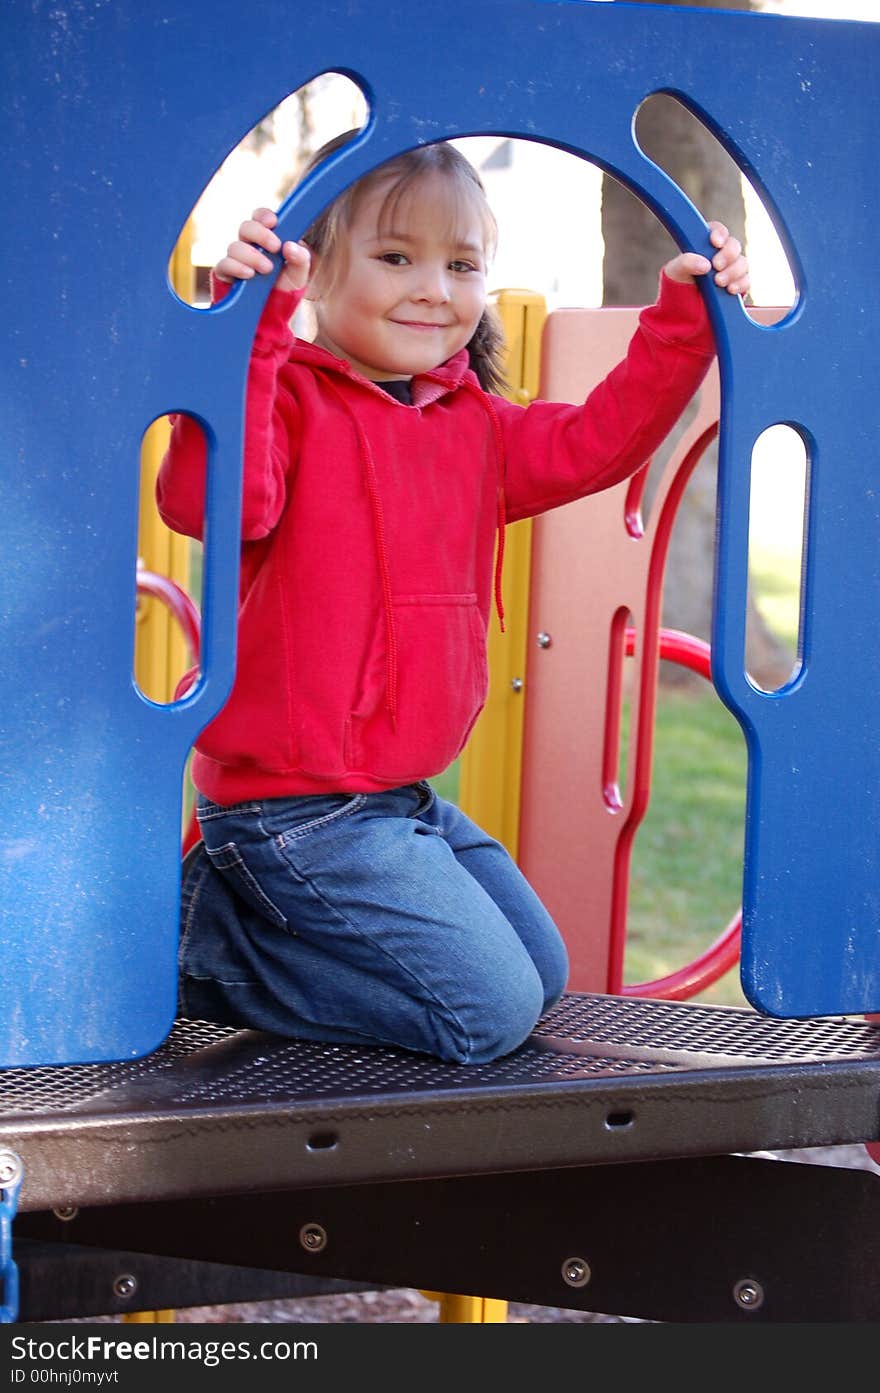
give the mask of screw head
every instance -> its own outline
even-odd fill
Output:
[[[327,1231],[319,1224],[312,1221],[303,1225],[299,1232],[299,1242],[306,1251],[316,1253],[320,1251],[326,1246],[328,1240]]]
[[[537,644],[540,648],[545,649],[549,648],[552,644],[552,637],[547,631],[542,631],[537,634],[536,639]]]
[[[569,1257],[562,1263],[561,1274],[564,1282],[569,1286],[575,1288],[581,1288],[587,1285],[591,1278],[591,1270],[586,1260],[580,1257]]]
[[[741,1279],[734,1284],[733,1291],[734,1300],[741,1309],[751,1311],[759,1309],[764,1303],[764,1291],[762,1286],[756,1279]]]
[[[61,1206],[53,1209],[53,1214],[58,1220],[66,1222],[72,1221],[78,1214],[79,1210],[77,1206]]]
[[[20,1158],[13,1151],[3,1149],[0,1153],[0,1185],[10,1186],[16,1183],[22,1177],[23,1167]]]
[[[113,1283],[113,1291],[115,1296],[121,1299],[127,1299],[134,1295],[138,1288],[138,1283],[136,1278],[133,1274],[123,1273],[116,1277]]]

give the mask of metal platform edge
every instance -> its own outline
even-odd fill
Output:
[[[387,1050],[372,1056],[395,1085],[361,1090],[345,1074],[346,1057],[358,1063],[358,1053],[335,1048],[326,1055],[345,1084],[321,1097],[304,1089],[251,1097],[223,1098],[224,1084],[248,1072],[259,1081],[279,1058],[295,1077],[297,1060],[320,1072],[323,1049],[241,1032],[171,1063],[155,1076],[116,1068],[116,1083],[67,1111],[4,1113],[3,1076],[0,1072],[0,1144],[19,1155],[25,1170],[19,1204],[21,1211],[240,1194],[256,1191],[422,1179],[857,1143],[880,1138],[880,1028],[864,1024],[849,1058],[819,1053],[806,1061],[723,1055],[713,1064],[705,1052],[658,1035],[637,1048],[629,1041],[570,1039],[547,1032],[506,1064],[481,1067],[443,1066]],[[747,1044],[750,1030],[779,1042],[800,1038],[796,1027],[737,1010],[668,1002],[627,1005],[626,1018],[696,1031],[729,1024]],[[604,1072],[564,1075],[610,1055],[621,1058]],[[582,996],[573,1005],[605,1009],[608,998]],[[640,1056],[629,1073],[622,1058],[626,1054]]]

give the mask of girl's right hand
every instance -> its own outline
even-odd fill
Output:
[[[213,273],[217,279],[227,282],[252,278],[256,274],[267,274],[275,268],[267,253],[281,252],[284,262],[275,287],[282,291],[301,290],[307,283],[310,266],[310,252],[303,244],[290,241],[282,243],[273,230],[278,217],[271,209],[259,208],[240,226],[237,239],[229,244],[226,255],[214,266]]]

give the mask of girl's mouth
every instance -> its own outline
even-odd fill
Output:
[[[452,327],[446,324],[432,322],[392,320],[392,322],[400,327],[404,327],[421,330],[429,330],[444,329]]]

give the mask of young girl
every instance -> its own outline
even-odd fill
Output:
[[[279,243],[272,211],[257,209],[214,270],[215,295],[284,261],[257,328],[248,375],[237,676],[229,701],[199,739],[192,766],[202,838],[184,863],[181,963],[181,1014],[313,1040],[402,1047],[462,1063],[484,1062],[517,1048],[565,988],[568,961],[558,930],[507,852],[427,783],[459,754],[486,697],[486,631],[493,606],[500,620],[504,525],[617,483],[648,461],[700,384],[715,350],[695,276],[710,274],[732,295],[748,289],[748,269],[739,244],[720,223],[709,224],[713,255],[679,254],[664,267],[657,304],[644,311],[625,358],[580,406],[535,402],[523,408],[498,396],[500,336],[487,306],[486,276],[496,230],[478,174],[454,147],[441,143],[402,154],[345,190],[298,242]],[[180,415],[158,481],[159,511],[169,527],[198,538],[203,518],[205,451],[201,430]],[[294,339],[288,323],[305,295],[318,325],[313,343]]]

